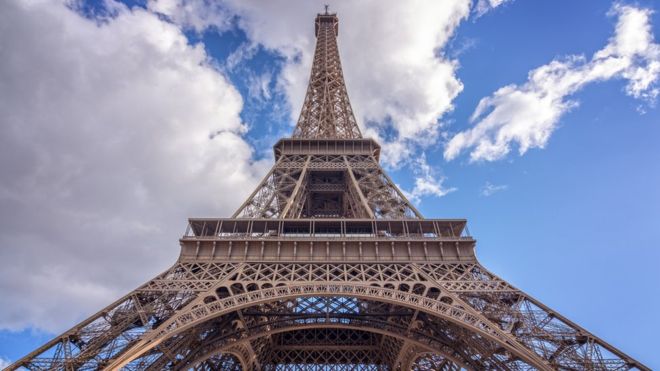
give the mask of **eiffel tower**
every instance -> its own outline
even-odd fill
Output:
[[[649,370],[648,368],[485,269],[475,258],[475,242],[462,219],[427,219],[410,203],[379,165],[380,144],[361,135],[348,99],[337,46],[338,18],[326,10],[315,18],[316,47],[309,84],[299,120],[291,138],[280,139],[274,146],[275,164],[256,189],[231,218],[189,219],[187,231],[180,241],[181,255],[173,267],[11,365],[8,369],[105,370],[125,369],[148,370],[485,370]]]

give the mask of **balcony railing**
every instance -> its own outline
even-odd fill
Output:
[[[321,238],[325,239],[342,238],[369,239],[392,239],[411,238],[415,239],[436,238],[471,239],[465,219],[407,219],[385,220],[361,219],[244,219],[218,218],[208,219],[192,218],[189,223],[183,239],[250,238]]]

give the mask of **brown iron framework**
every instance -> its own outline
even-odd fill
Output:
[[[316,17],[317,46],[307,95],[293,138],[282,139],[274,146],[276,163],[257,188],[231,218],[190,219],[186,233],[181,239],[181,255],[173,267],[13,364],[7,369],[104,370],[126,369],[145,370],[492,370],[649,370],[645,366],[486,270],[475,258],[475,242],[462,219],[424,219],[379,166],[380,147],[374,140],[362,138],[348,100],[337,49],[338,18],[327,12]]]

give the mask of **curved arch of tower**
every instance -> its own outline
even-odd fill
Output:
[[[338,20],[336,14],[319,14],[314,22],[317,42],[310,80],[299,121],[291,138],[283,138],[274,145],[275,165],[231,218],[190,218],[178,261],[171,268],[13,364],[7,369],[104,370],[126,369],[145,370],[495,370],[649,370],[645,366],[486,270],[475,258],[475,243],[462,219],[424,219],[379,165],[380,146],[374,140],[363,138],[352,111],[343,78],[337,44]]]

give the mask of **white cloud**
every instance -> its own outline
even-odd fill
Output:
[[[258,45],[251,42],[245,42],[235,49],[227,58],[224,62],[224,67],[231,71],[235,71],[237,67],[241,65],[241,63],[254,57],[258,50]]]
[[[0,276],[0,294],[5,305],[0,306],[0,328],[19,329],[29,325],[56,332],[104,306],[174,262],[179,249],[177,239],[184,232],[186,216],[229,215],[257,182],[269,163],[252,162],[252,149],[241,137],[246,128],[239,117],[243,102],[237,90],[211,65],[202,45],[190,45],[180,29],[147,11],[109,3],[115,10],[113,17],[100,22],[83,18],[60,1],[44,0],[29,1],[0,0],[0,49],[4,58],[0,66]]]
[[[3,357],[0,357],[0,369],[3,369],[9,367],[10,364],[11,366],[11,361]]]
[[[154,12],[168,16],[171,21],[188,29],[192,29],[197,32],[201,32],[208,28],[214,27],[221,31],[226,30],[231,25],[231,15],[227,13],[223,7],[221,2],[210,0],[158,0],[158,1],[148,1],[148,9]]]
[[[474,13],[475,11],[477,18],[483,15],[489,11],[506,3],[513,1],[514,0],[478,0],[474,8]]]
[[[446,178],[442,176],[438,176],[426,161],[426,156],[423,154],[414,161],[413,166],[415,184],[412,191],[401,190],[407,198],[416,204],[420,202],[422,197],[431,196],[442,197],[458,189],[454,187],[445,187],[444,184]]]
[[[508,189],[508,185],[495,185],[488,181],[487,181],[483,187],[481,188],[481,192],[480,192],[482,196],[488,197],[498,192]]]
[[[627,80],[625,93],[653,104],[658,95],[657,83],[660,75],[660,45],[654,42],[650,21],[651,10],[615,4],[611,14],[619,16],[615,33],[604,48],[594,54],[590,60],[580,56],[573,56],[560,60],[555,60],[530,72],[526,83],[522,85],[509,85],[499,89],[492,95],[481,100],[471,118],[475,126],[454,136],[445,147],[444,157],[449,160],[453,159],[466,149],[471,149],[470,161],[486,160],[491,161],[499,159],[508,154],[513,143],[517,143],[521,155],[531,148],[540,148],[544,147],[562,115],[578,104],[570,97],[589,83],[619,78]]]
[[[271,95],[270,84],[272,80],[272,74],[269,72],[265,72],[261,74],[256,74],[252,72],[248,74],[247,79],[247,83],[248,93],[250,97],[259,102],[264,102],[270,99]]]
[[[463,86],[456,76],[457,62],[442,55],[442,50],[461,21],[470,15],[470,0],[452,0],[439,2],[434,0],[400,1],[372,1],[332,3],[331,11],[338,12],[340,18],[339,43],[345,77],[354,111],[366,135],[376,137],[383,145],[383,158],[386,163],[395,166],[408,159],[418,148],[435,144],[439,140],[440,118],[452,108],[452,101],[461,91]],[[313,17],[323,9],[323,1],[287,1],[225,0],[224,4],[230,13],[238,16],[238,24],[246,33],[251,43],[259,44],[282,55],[286,60],[278,79],[278,86],[285,92],[291,107],[292,122],[296,122],[304,96],[314,50]],[[182,12],[203,12],[205,8],[183,7],[170,7],[173,19],[189,17],[176,14]]]

